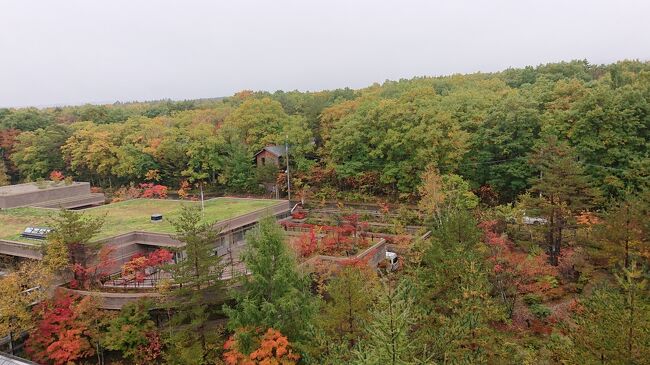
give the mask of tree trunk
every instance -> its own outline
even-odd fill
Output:
[[[11,355],[15,355],[14,349],[13,336],[13,332],[11,329],[9,332],[9,347],[10,353]]]
[[[629,236],[630,220],[630,216],[629,205],[626,204],[626,217],[625,238],[625,268],[629,268]]]

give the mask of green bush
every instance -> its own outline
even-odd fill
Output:
[[[530,293],[528,294],[526,294],[523,299],[526,304],[529,305],[540,304],[542,300],[541,296],[536,294]]]
[[[546,318],[547,317],[551,314],[551,309],[546,306],[542,304],[534,304],[529,307],[532,314],[536,316],[537,318],[542,319]]]
[[[558,279],[554,276],[550,275],[546,275],[537,279],[537,282],[541,283],[545,283],[549,284],[551,288],[557,288],[559,284]]]

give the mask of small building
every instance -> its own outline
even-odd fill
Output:
[[[279,168],[283,165],[286,154],[286,150],[285,146],[274,145],[272,146],[268,146],[256,153],[254,157],[257,167],[269,166],[271,163]]]
[[[5,209],[28,206],[46,208],[61,208],[70,209],[104,204],[105,198],[104,193],[92,193],[89,182],[70,182],[72,183],[49,181],[41,181],[0,187],[0,209]]]

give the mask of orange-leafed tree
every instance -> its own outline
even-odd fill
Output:
[[[40,303],[34,310],[38,319],[35,327],[31,332],[26,342],[26,351],[36,362],[59,365],[76,363],[81,359],[89,357],[96,353],[94,336],[97,332],[93,330],[97,324],[95,319],[99,319],[101,313],[93,302],[94,298],[89,296],[82,298],[70,292],[58,290],[53,298]]]
[[[248,355],[240,352],[236,336],[231,336],[228,341],[224,344],[224,362],[228,365],[253,365],[257,364],[268,365],[288,365],[297,364],[301,356],[294,351],[291,344],[286,337],[280,331],[269,328],[259,340],[259,346]]]

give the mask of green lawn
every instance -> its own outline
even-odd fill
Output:
[[[105,222],[101,234],[96,238],[104,238],[134,231],[145,231],[161,233],[173,233],[174,231],[168,219],[177,216],[182,205],[193,205],[200,206],[200,202],[146,199],[136,199],[83,210],[84,214],[96,216],[105,216]],[[37,227],[46,227],[50,216],[57,210],[26,207],[0,211],[0,238],[20,241],[35,242],[34,240],[27,240],[20,237],[20,233],[28,226]],[[239,216],[252,211],[268,207],[278,202],[277,200],[224,198],[216,198],[205,201],[205,221],[212,223]],[[163,214],[164,218],[163,222],[153,223],[149,220],[152,214]]]

